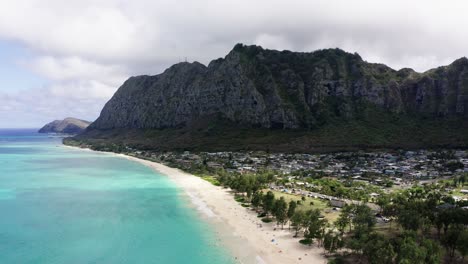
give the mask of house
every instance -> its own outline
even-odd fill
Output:
[[[343,201],[337,200],[336,199],[332,199],[331,201],[330,199],[330,204],[332,207],[336,207],[341,208],[345,206],[347,204]]]
[[[208,163],[207,161],[207,166],[211,168],[216,168],[220,169],[224,167],[220,164],[216,162],[209,161]]]

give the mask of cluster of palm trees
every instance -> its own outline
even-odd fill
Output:
[[[218,177],[219,182],[223,185],[231,188],[237,196],[241,196],[243,201],[250,206],[256,209],[264,222],[275,221],[283,229],[285,225],[289,224],[289,229],[293,229],[295,237],[301,237],[300,243],[310,245],[314,243],[318,246],[323,246],[328,253],[336,252],[341,248],[347,248],[340,253],[347,252],[362,257],[369,263],[382,263],[386,264],[401,263],[439,263],[444,256],[453,263],[456,255],[463,258],[468,252],[468,210],[461,209],[468,204],[457,203],[447,195],[442,195],[444,187],[434,185],[422,187],[416,187],[390,195],[381,195],[377,202],[381,209],[380,214],[396,221],[401,228],[395,237],[389,236],[385,233],[377,232],[374,227],[376,223],[375,213],[366,204],[355,204],[347,205],[342,209],[339,217],[332,225],[322,217],[319,210],[305,210],[297,205],[304,201],[302,199],[288,201],[282,196],[277,199],[272,191],[264,191],[268,184],[275,181],[275,176],[270,173],[242,175],[222,175]],[[463,179],[457,179],[457,184],[463,184]],[[432,230],[436,230],[438,236],[434,237]],[[441,250],[444,245],[445,251]]]
[[[288,203],[284,197],[276,198],[272,191],[263,192],[268,184],[276,180],[274,174],[270,172],[256,174],[234,175],[222,174],[218,176],[218,180],[223,186],[230,187],[234,192],[236,196],[242,196],[243,199],[237,199],[240,201],[246,202],[259,212],[259,216],[263,217],[262,221],[269,222],[274,220],[284,230],[284,225],[289,224],[289,229],[294,229],[294,237],[299,237],[300,233],[304,238],[300,242],[304,244],[311,245],[315,240],[319,246],[323,245],[333,250],[339,246],[341,240],[330,227],[327,220],[323,218],[319,210],[298,210],[298,205],[304,200],[290,200]]]

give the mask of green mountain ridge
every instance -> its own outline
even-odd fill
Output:
[[[143,148],[167,150],[176,149],[216,150],[245,149],[280,151],[312,151],[365,148],[467,147],[468,140],[468,59],[462,58],[447,66],[439,67],[420,74],[407,68],[396,71],[385,65],[365,62],[358,54],[353,54],[337,49],[326,49],[309,53],[299,52],[267,50],[260,47],[237,44],[225,58],[218,59],[205,66],[197,62],[175,64],[160,75],[132,77],[125,82],[105,106],[98,119],[89,126],[83,134],[68,141],[72,143],[134,145]]]

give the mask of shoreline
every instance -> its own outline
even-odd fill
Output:
[[[199,177],[159,163],[127,155],[109,152],[103,152],[140,163],[167,177],[177,185],[205,220],[214,225],[216,234],[221,239],[221,244],[225,246],[238,263],[277,264],[307,263],[316,264],[328,263],[323,254],[323,249],[314,246],[310,247],[302,245],[298,242],[298,238],[293,238],[293,234],[286,228],[282,231],[279,227],[274,231],[275,223],[263,223],[251,209],[243,207],[236,201],[228,189],[213,185]],[[93,151],[89,149],[80,148],[78,149]],[[262,224],[261,228],[256,224]],[[73,148],[79,147],[65,146]]]

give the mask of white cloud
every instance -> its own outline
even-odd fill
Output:
[[[0,0],[0,39],[14,40],[29,48],[34,57],[28,61],[22,61],[22,65],[52,81],[47,87],[40,87],[34,92],[36,99],[30,101],[31,107],[27,110],[34,111],[34,104],[42,111],[47,108],[38,101],[53,102],[60,98],[67,100],[72,98],[78,104],[90,104],[87,100],[105,101],[128,76],[139,74],[155,74],[186,57],[191,61],[196,60],[207,63],[212,59],[224,56],[236,43],[259,44],[271,49],[287,49],[301,51],[339,47],[351,52],[358,52],[365,60],[383,63],[396,68],[411,67],[419,71],[449,63],[455,59],[468,54],[468,36],[465,32],[468,25],[468,18],[465,14],[468,7],[466,1],[453,0],[449,3],[429,0],[410,1],[402,0],[384,1],[364,0],[288,0],[235,0],[183,0],[177,1],[155,0],[67,0]],[[87,116],[97,116],[99,111],[92,107],[86,107],[76,111]],[[9,94],[9,106],[1,106],[0,111],[4,111],[15,102],[24,102]],[[41,91],[50,97],[40,97]],[[5,95],[0,100],[5,101]]]
[[[49,87],[48,87],[47,91],[54,97],[67,98],[75,100],[96,99],[107,99],[111,97],[115,91],[115,87],[107,85],[96,80],[82,80],[84,81],[63,82],[55,83]]]
[[[13,1],[0,1],[0,36],[21,41],[42,55],[57,57],[78,57],[86,61],[108,64],[138,65],[151,63],[167,66],[185,56],[205,62],[225,54],[237,42],[264,44],[298,50],[308,50],[312,48],[345,47],[364,54],[368,52],[381,54],[382,62],[390,64],[408,58],[408,55],[457,58],[466,53],[468,38],[464,33],[468,20],[464,13],[468,5],[463,1],[453,1],[450,5],[434,1],[373,1],[369,0],[347,1],[343,0],[327,1],[301,1],[251,0],[221,1],[210,0],[194,1],[187,0],[173,1],[71,0],[67,1],[53,0],[17,0]],[[418,70],[423,70],[436,65],[424,65]],[[407,66],[412,67],[412,61],[408,61]]]
[[[290,43],[285,37],[281,35],[261,34],[255,38],[254,43],[263,47],[268,47],[268,49],[286,50],[290,50],[293,46]]]
[[[66,85],[59,85],[45,88],[41,88],[34,90],[20,91],[12,94],[0,93],[0,118],[2,127],[39,127],[46,123],[56,119],[59,119],[71,116],[93,121],[97,116],[107,100],[112,94],[113,89],[107,91],[107,94],[93,94],[103,88],[94,89],[90,87],[103,85],[98,83],[89,85],[77,86],[73,84],[67,87]]]
[[[83,58],[77,57],[58,58],[50,56],[43,56],[28,62],[23,63],[32,70],[52,80],[58,81],[71,80],[88,80],[99,79],[111,86],[118,87],[128,76],[128,71],[124,66],[99,64],[94,62],[84,60]]]

